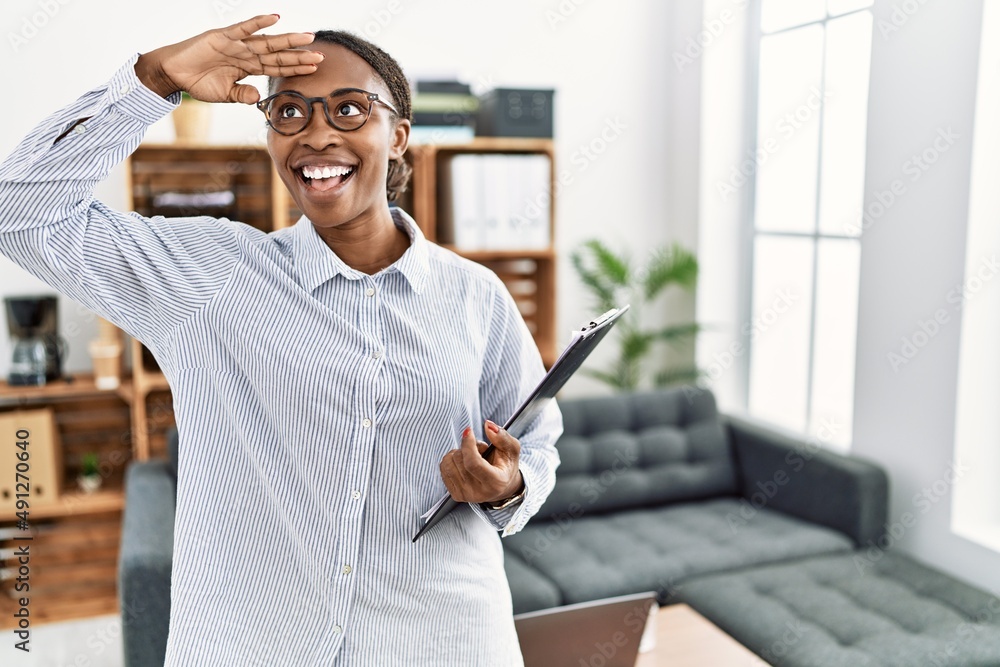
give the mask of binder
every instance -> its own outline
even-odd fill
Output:
[[[514,437],[519,439],[536,418],[611,329],[615,323],[629,308],[628,303],[622,307],[609,310],[574,332],[570,341],[548,372],[502,427]],[[422,516],[426,517],[425,523],[413,538],[414,542],[460,504],[447,493]],[[490,445],[482,454],[487,459],[495,448]]]

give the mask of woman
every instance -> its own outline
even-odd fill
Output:
[[[264,15],[131,58],[112,79],[41,123],[0,167],[0,251],[50,285],[110,320],[151,348],[171,384],[180,443],[167,665],[521,665],[498,531],[513,534],[535,513],[553,486],[562,416],[553,402],[519,441],[494,424],[507,418],[544,373],[537,349],[508,291],[492,272],[428,242],[408,214],[387,205],[387,195],[405,187],[406,170],[399,166],[409,135],[410,96],[397,63],[372,44],[342,33],[255,35],[278,20]],[[206,217],[165,220],[115,212],[92,197],[93,186],[137,147],[147,126],[176,107],[181,90],[208,102],[258,103],[257,89],[236,83],[251,73],[271,76],[269,96],[258,105],[268,121],[268,148],[277,170],[304,215],[293,227],[266,234],[240,223]],[[425,512],[445,489],[466,505],[412,544]],[[490,462],[481,457],[480,433],[497,447]]]

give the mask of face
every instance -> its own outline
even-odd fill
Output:
[[[360,129],[344,132],[327,123],[321,104],[315,103],[309,125],[296,135],[284,136],[268,128],[268,148],[277,171],[301,211],[318,227],[342,227],[361,226],[387,213],[386,180],[389,160],[401,157],[406,148],[409,134],[409,121],[397,119],[387,107],[378,103],[373,104],[370,118]],[[378,94],[379,98],[398,108],[382,80],[364,60],[345,47],[315,41],[308,49],[323,52],[326,56],[313,74],[276,79],[273,92],[295,91],[307,97],[324,97],[341,88],[358,88]],[[323,168],[330,168],[330,173],[347,173],[322,179]],[[339,112],[331,104],[330,116]]]

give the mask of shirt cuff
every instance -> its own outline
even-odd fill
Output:
[[[108,103],[112,104],[123,113],[145,124],[150,125],[159,120],[179,106],[181,99],[181,92],[175,92],[164,98],[144,85],[136,74],[134,66],[140,54],[135,52],[129,59],[113,76],[109,82],[106,94]]]
[[[505,537],[515,531],[515,526],[519,523],[515,520],[519,511],[525,506],[525,502],[530,496],[531,483],[527,472],[522,468],[521,473],[524,484],[524,494],[518,502],[499,510],[488,509],[479,503],[469,503],[473,510],[481,517],[489,523]]]

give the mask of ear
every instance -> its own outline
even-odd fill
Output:
[[[411,124],[409,120],[405,119],[400,119],[396,123],[392,133],[389,155],[390,160],[401,158],[405,152],[408,145]]]

